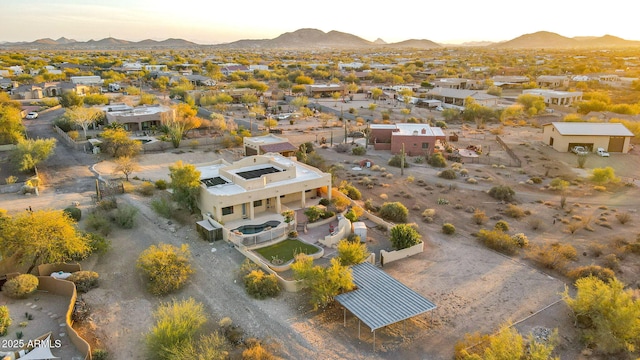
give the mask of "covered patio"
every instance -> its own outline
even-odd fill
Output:
[[[356,285],[356,290],[341,294],[335,298],[344,308],[344,323],[346,327],[346,311],[348,310],[358,318],[358,337],[360,337],[360,323],[364,322],[371,330],[373,334],[373,348],[375,352],[375,334],[376,330],[436,309],[435,304],[409,288],[372,264],[365,262],[352,267],[353,280]]]

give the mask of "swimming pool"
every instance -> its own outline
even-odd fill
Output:
[[[276,220],[272,220],[258,225],[244,225],[237,228],[232,231],[237,231],[242,233],[243,234],[255,234],[259,233],[263,231],[267,228],[274,228],[280,225],[281,222]]]

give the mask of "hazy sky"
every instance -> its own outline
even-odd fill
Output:
[[[270,39],[303,28],[314,28],[327,32],[333,30],[349,33],[371,41],[380,38],[387,42],[395,42],[411,39],[426,39],[442,43],[458,43],[466,41],[500,41],[543,30],[554,32],[567,37],[614,35],[630,40],[640,40],[640,28],[637,24],[639,4],[632,0],[585,1],[563,0],[511,1],[503,0],[465,0],[441,1],[425,0],[393,1],[325,0],[320,1],[258,0],[227,1],[223,0],[103,0],[0,0],[0,42],[31,41],[47,37],[55,39],[62,37],[83,41],[111,37],[134,41],[147,39],[162,40],[169,38],[181,38],[201,44],[212,44],[230,42],[242,39]]]

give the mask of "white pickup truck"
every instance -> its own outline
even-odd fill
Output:
[[[574,153],[578,155],[586,155],[589,153],[587,149],[585,147],[581,146],[575,146],[570,150]]]
[[[610,157],[610,154],[602,148],[597,148],[596,152],[599,156],[604,157]]]

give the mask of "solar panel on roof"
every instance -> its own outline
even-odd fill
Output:
[[[208,187],[210,187],[218,185],[227,184],[228,182],[222,178],[220,177],[217,177],[213,178],[201,179],[200,181]]]
[[[253,179],[261,177],[263,175],[280,172],[281,170],[278,169],[274,167],[267,167],[269,168],[264,168],[239,172],[238,171],[237,175],[240,176],[245,179]]]

